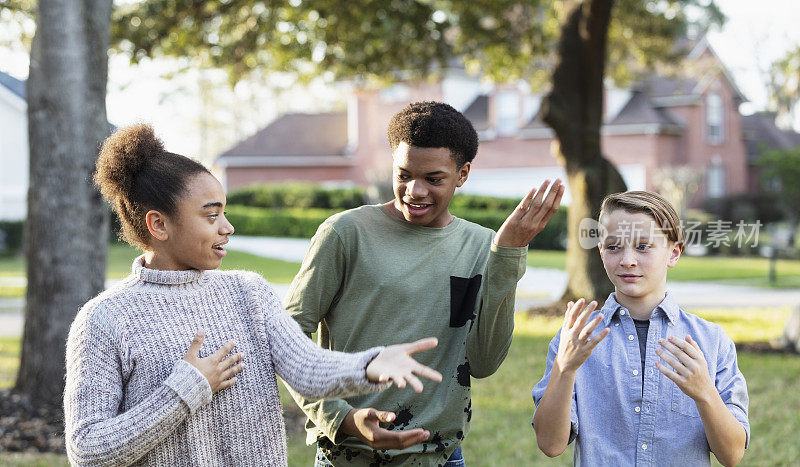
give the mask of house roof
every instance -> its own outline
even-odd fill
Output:
[[[219,159],[234,157],[289,156],[319,156],[344,155],[348,140],[347,123],[347,112],[333,112],[329,113],[314,114],[296,113],[283,115],[266,127],[236,145],[220,155]]]
[[[662,107],[655,106],[652,102],[648,93],[640,91],[634,91],[630,99],[625,105],[611,121],[607,122],[608,125],[651,124],[664,125],[681,126],[681,123],[672,116],[668,110]]]
[[[768,112],[761,112],[742,117],[742,133],[745,144],[748,161],[752,162],[760,156],[764,149],[791,149],[800,146],[800,134],[793,131],[782,130],[775,125],[775,114]]]
[[[478,96],[467,108],[462,114],[471,122],[476,131],[481,131],[489,129],[489,100],[488,95],[483,94]]]
[[[25,82],[18,79],[1,71],[0,72],[0,84],[8,89],[13,93],[23,99],[26,99],[26,87]]]

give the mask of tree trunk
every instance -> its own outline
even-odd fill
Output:
[[[568,215],[567,272],[569,277],[566,291],[559,302],[534,310],[540,313],[563,314],[566,301],[581,297],[602,303],[613,288],[604,271],[598,249],[583,249],[578,242],[579,224],[583,218],[596,219],[604,196],[610,193],[627,190],[625,184],[617,169],[602,155],[600,135],[603,113],[604,75],[607,35],[614,0],[585,0],[574,3],[563,26],[558,51],[559,61],[553,74],[552,91],[543,99],[541,118],[554,130],[559,144],[558,153],[565,166],[572,200]]]
[[[797,306],[792,310],[786,323],[783,334],[778,340],[778,347],[787,349],[800,354],[800,306]]]
[[[65,343],[70,325],[77,311],[85,302],[104,289],[108,237],[108,218],[104,204],[91,179],[100,142],[109,134],[105,105],[107,66],[112,0],[39,0],[37,10],[37,26],[32,45],[29,76],[27,86],[30,159],[30,181],[25,239],[28,284],[21,363],[15,390],[24,394],[36,405],[61,406],[65,369]]]

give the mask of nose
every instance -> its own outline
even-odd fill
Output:
[[[221,235],[231,235],[233,234],[235,230],[232,224],[228,221],[227,217],[223,214],[223,221],[220,225],[220,229],[219,232]]]
[[[622,254],[620,261],[620,265],[627,268],[636,266],[636,255],[631,246],[624,246]]]
[[[424,198],[428,193],[424,186],[424,184],[416,180],[411,180],[407,185],[406,193],[413,199],[417,199]]]

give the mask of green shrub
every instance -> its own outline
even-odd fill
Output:
[[[346,210],[366,204],[365,190],[361,187],[345,188],[329,188],[309,183],[283,183],[281,184],[260,184],[250,185],[233,190],[227,195],[227,203],[254,207],[269,208],[313,208]]]
[[[234,227],[237,234],[244,235],[263,236],[308,238],[312,237],[321,223],[329,217],[339,211],[335,209],[303,208],[265,208],[235,205],[227,205],[227,218]]]
[[[456,194],[453,198],[450,204],[451,210],[472,209],[487,209],[495,211],[502,211],[510,214],[519,203],[521,199],[507,198],[499,198],[487,196],[463,194]]]
[[[302,208],[265,208],[228,204],[227,209],[227,218],[233,225],[237,234],[244,235],[310,238],[324,220],[342,210],[336,209]],[[566,236],[566,210],[562,207],[550,221],[545,229],[538,235],[533,243],[531,248],[548,250],[563,249]],[[454,215],[497,231],[508,215],[505,211],[498,210],[461,208],[450,210]]]
[[[22,248],[24,225],[24,221],[0,221],[0,254],[17,254]]]

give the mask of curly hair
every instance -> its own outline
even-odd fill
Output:
[[[471,162],[477,153],[478,145],[478,135],[471,123],[465,116],[449,105],[439,102],[426,101],[411,104],[392,117],[387,130],[387,135],[392,151],[402,142],[412,146],[428,148],[444,147],[449,149],[457,167],[461,167],[467,162]]]
[[[202,164],[184,156],[165,151],[163,143],[155,134],[151,126],[144,124],[138,124],[119,129],[107,138],[102,145],[96,165],[94,180],[104,198],[113,208],[121,223],[120,238],[132,245],[141,249],[146,249],[150,237],[145,218],[147,211],[156,210],[168,215],[174,215],[177,211],[179,199],[183,195],[187,180],[192,176],[199,173],[210,173]]]

